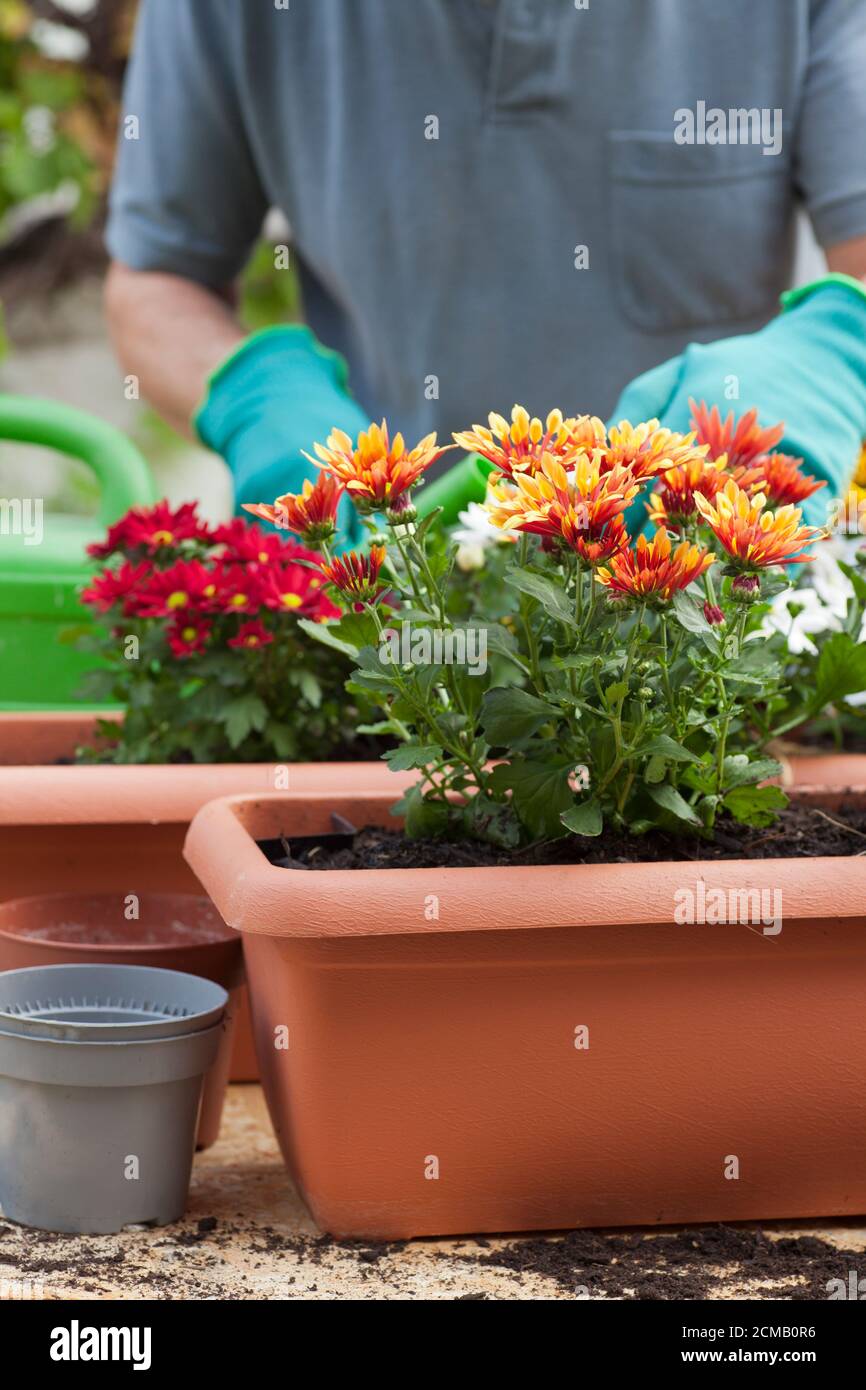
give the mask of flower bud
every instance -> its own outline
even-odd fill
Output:
[[[703,610],[706,621],[712,626],[720,626],[725,624],[725,616],[721,608],[717,605],[706,600],[703,606]]]
[[[760,577],[755,574],[740,574],[732,581],[732,596],[737,602],[748,604],[757,600],[760,596]]]

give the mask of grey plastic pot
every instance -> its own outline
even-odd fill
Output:
[[[28,1226],[65,1233],[108,1234],[131,1224],[166,1224],[182,1217],[186,1204],[203,1079],[216,1054],[222,1035],[221,1021],[202,1029],[168,1037],[141,1037],[132,1023],[133,1040],[81,1041],[0,1030],[0,1205],[6,1218]],[[139,971],[184,982],[209,989],[208,1013],[226,1006],[227,994],[220,986],[175,972]],[[39,974],[28,970],[0,976],[7,992],[11,976]],[[107,967],[117,975],[135,968]],[[116,1021],[109,1026],[113,1035],[124,1027]],[[157,999],[159,979],[152,981]],[[64,967],[45,967],[47,973]]]
[[[224,990],[206,979],[186,973],[152,967],[72,964],[30,967],[0,973],[0,1031],[67,1041],[117,1041],[176,1036],[209,1028],[222,1018],[227,997]]]

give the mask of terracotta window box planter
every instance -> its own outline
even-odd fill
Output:
[[[69,765],[76,747],[93,739],[96,714],[85,712],[0,713],[0,900],[33,896],[44,891],[128,893],[132,892],[199,893],[199,884],[182,857],[185,830],[199,808],[214,798],[240,793],[266,792],[275,789],[275,764],[153,765],[145,766]],[[370,792],[386,787],[398,796],[402,780],[381,762],[291,764],[289,789],[301,795],[313,790]],[[237,1081],[258,1079],[245,991],[241,989],[231,1079]],[[403,783],[414,780],[414,774],[404,774]]]
[[[187,836],[186,856],[228,924],[242,931],[263,1085],[283,1154],[319,1226],[337,1236],[395,1238],[463,1232],[853,1215],[866,1209],[866,1112],[861,1081],[866,1064],[866,860],[861,857],[516,868],[294,871],[269,863],[256,840],[326,832],[334,811],[357,825],[391,825],[392,795],[339,796],[236,797],[200,810]],[[784,923],[777,935],[749,925],[676,925],[675,893],[701,882],[706,891],[783,890]],[[844,798],[829,791],[810,794],[830,809]]]

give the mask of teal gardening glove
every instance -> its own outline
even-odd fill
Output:
[[[831,274],[782,296],[783,312],[758,332],[687,347],[684,352],[633,380],[623,391],[612,417],[613,423],[625,418],[634,423],[652,418],[679,432],[690,429],[689,398],[725,409],[727,384],[733,376],[738,382],[739,413],[757,407],[760,426],[767,427],[785,421],[785,433],[778,449],[805,460],[806,469],[829,484],[803,503],[804,520],[810,525],[827,525],[832,499],[845,496],[856,468],[866,430],[866,286],[846,275]],[[641,501],[626,514],[631,530],[640,530],[646,518]]]
[[[299,492],[305,479],[317,477],[318,469],[301,455],[302,448],[311,452],[314,441],[324,443],[334,426],[354,437],[371,422],[348,392],[346,364],[340,355],[321,346],[307,326],[287,325],[264,329],[247,338],[209,378],[207,396],[194,417],[193,424],[202,442],[224,458],[233,476],[236,511],[245,502],[272,502],[280,495]],[[345,495],[338,516],[338,542],[341,548],[358,543],[362,533],[358,513]]]

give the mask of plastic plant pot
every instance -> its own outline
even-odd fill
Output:
[[[222,986],[230,995],[218,1054],[205,1082],[197,1142],[199,1149],[208,1147],[217,1140],[230,1070],[235,1024],[243,983],[243,967],[240,937],[224,924],[208,899],[195,895],[146,893],[136,899],[137,919],[126,919],[127,900],[119,893],[72,894],[54,893],[0,903],[0,970],[19,970],[29,967],[91,964],[149,966],[203,977]],[[172,1023],[141,1022],[137,1036],[151,1036],[172,1031]],[[45,1025],[45,1036],[62,1036],[64,1024],[48,1021]],[[0,1011],[7,992],[0,975]],[[10,1023],[0,1020],[0,1028],[10,1029]]]
[[[335,811],[356,825],[392,825],[392,797],[271,797],[214,802],[196,815],[187,838],[186,855],[227,922],[242,932],[262,1082],[283,1155],[319,1226],[340,1237],[388,1239],[470,1232],[854,1215],[866,1209],[866,1109],[860,1079],[866,1067],[866,860],[842,857],[520,867],[293,871],[270,862],[256,842],[325,832]],[[782,893],[781,931],[694,915],[691,925],[678,923],[676,907],[683,889],[699,894]],[[806,798],[831,812],[848,798],[827,792]]]
[[[416,778],[414,772],[394,774],[383,761],[305,764],[73,765],[76,746],[95,741],[95,713],[83,710],[75,714],[66,711],[0,712],[0,900],[34,896],[44,889],[48,864],[52,889],[73,893],[108,892],[122,897],[129,893],[200,893],[200,885],[182,857],[183,842],[191,817],[211,799],[241,793],[263,793],[287,784],[291,792],[392,790],[395,797]],[[251,1081],[258,1079],[246,988],[241,987],[230,1080]]]
[[[217,984],[175,972],[120,966],[59,966],[5,973],[2,980],[4,1003],[16,1019],[15,1032],[0,1030],[0,1205],[7,1219],[40,1229],[77,1234],[108,1234],[131,1224],[163,1225],[180,1218],[185,1210],[203,1081],[219,1049],[223,1023],[211,1021],[227,1004],[227,993]],[[165,1018],[178,1020],[178,997],[186,987],[186,1004],[179,1015],[188,1030],[199,1021],[211,1025],[165,1037],[139,1037],[143,1004],[156,1017],[162,997]],[[20,1010],[64,993],[58,1012],[65,1015],[68,1035],[60,1040],[39,1035],[42,1014],[31,1025]],[[108,1005],[110,1041],[90,1040],[95,1024],[69,1021],[85,1001],[91,1014]],[[118,1000],[129,1002],[136,1019],[124,1029]]]

